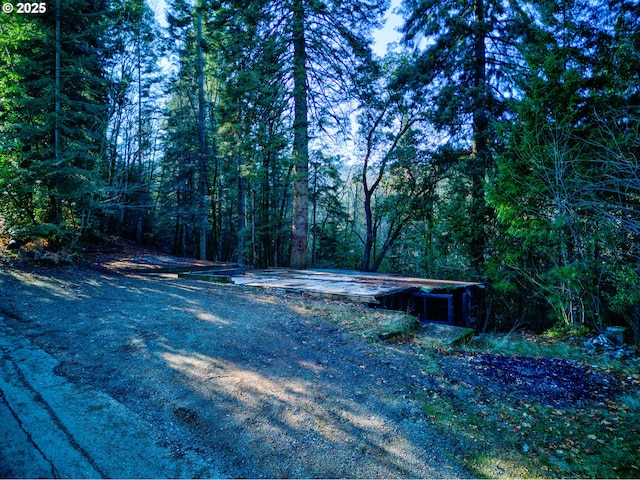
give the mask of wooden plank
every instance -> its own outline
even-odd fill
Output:
[[[358,301],[365,300],[369,303],[378,303],[376,297],[388,295],[406,290],[406,286],[378,284],[374,282],[363,283],[356,280],[350,275],[313,271],[271,270],[248,272],[245,276],[233,277],[233,282],[239,285],[281,288],[299,290],[307,293],[312,292],[346,298],[354,298]]]
[[[221,267],[218,265],[209,265],[211,266],[203,265],[166,265],[164,266],[153,267],[147,268],[137,268],[134,270],[138,273],[173,273],[196,272],[213,271],[222,270],[226,270],[226,267]]]
[[[351,295],[335,293],[331,293],[313,290],[307,290],[292,288],[285,288],[282,290],[289,292],[298,294],[302,293],[309,296],[319,298],[324,298],[332,300],[345,301],[349,301],[355,303],[363,303],[377,305],[380,303],[376,297],[359,295]]]
[[[216,274],[196,273],[185,272],[187,273],[178,273],[178,278],[188,278],[217,283],[233,283],[231,275]]]
[[[227,283],[231,282],[238,285],[267,288],[277,288],[292,292],[299,292],[324,298],[352,301],[357,303],[380,304],[382,298],[420,289],[424,291],[429,291],[436,288],[442,289],[473,285],[477,284],[413,278],[384,274],[376,274],[331,270],[298,270],[282,268],[273,268],[262,270],[251,270],[239,273],[235,271],[211,273],[186,272],[178,276],[182,278],[194,278],[202,280]]]

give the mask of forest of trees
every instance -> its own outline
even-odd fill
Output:
[[[263,267],[279,266],[354,269],[483,282],[487,285],[489,325],[501,329],[520,326],[600,329],[609,324],[628,324],[640,336],[640,4],[633,0],[404,0],[398,11],[403,16],[402,40],[382,58],[372,52],[372,32],[381,26],[390,4],[374,0],[167,0],[166,24],[160,25],[146,0],[49,0],[31,9],[3,8],[0,23],[0,225],[16,239],[47,238],[51,248],[75,250],[120,237],[176,255]]]

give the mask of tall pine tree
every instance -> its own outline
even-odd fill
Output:
[[[432,121],[448,137],[447,150],[458,152],[461,165],[457,181],[451,183],[458,187],[449,195],[460,200],[450,219],[451,229],[468,257],[473,274],[482,276],[488,245],[489,230],[492,215],[485,198],[485,186],[492,161],[495,120],[501,116],[500,93],[509,88],[508,78],[517,67],[518,63],[511,35],[513,12],[506,10],[505,3],[492,0],[405,0],[402,7],[407,20],[403,28],[404,40],[417,53],[413,80],[429,91],[433,99]]]
[[[70,0],[47,5],[46,13],[27,15],[5,14],[0,17],[0,47],[3,53],[0,63],[0,93],[3,99],[0,109],[0,127],[3,139],[0,146],[1,190],[0,213],[10,225],[22,230],[25,235],[46,235],[63,243],[76,241],[89,227],[98,191],[97,163],[101,153],[106,128],[107,80],[105,74],[105,63],[109,53],[104,48],[104,34],[108,24],[107,1]]]
[[[261,37],[270,43],[276,38],[276,43],[285,47],[278,61],[285,69],[285,75],[282,80],[287,89],[291,119],[291,163],[293,167],[293,203],[290,265],[296,268],[304,268],[307,264],[308,219],[309,213],[309,156],[311,139],[320,136],[326,120],[339,118],[339,108],[334,108],[342,101],[355,72],[369,58],[370,29],[378,24],[379,17],[386,9],[388,3],[364,0],[351,0],[343,2],[296,0],[288,2],[262,0],[249,3],[251,7],[257,9],[260,13],[258,28]],[[246,2],[231,2],[224,8],[232,12],[247,8]],[[227,15],[225,21],[234,22],[233,15]]]

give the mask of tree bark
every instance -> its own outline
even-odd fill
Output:
[[[237,214],[238,218],[237,225],[237,261],[240,266],[244,266],[245,248],[246,211],[245,203],[247,179],[241,175],[242,160],[240,156],[238,159],[238,173],[237,184],[238,188],[237,207],[238,212]]]
[[[304,16],[305,18],[304,0],[293,0],[293,45],[294,49],[293,66],[294,94],[294,127],[293,157],[294,167],[293,198],[292,229],[290,264],[292,268],[299,268],[303,269],[307,267],[307,243],[308,221],[308,162],[309,158],[308,147],[308,120],[307,61]]]
[[[199,176],[198,191],[199,197],[198,199],[200,220],[199,233],[199,259],[206,260],[207,256],[207,241],[209,225],[208,216],[208,203],[206,198],[207,192],[207,182],[206,178],[207,172],[206,156],[207,152],[206,137],[205,108],[204,75],[204,61],[202,47],[202,14],[198,12],[197,21],[197,53],[198,97],[198,129],[199,149],[198,164]]]
[[[56,0],[55,7],[56,36],[55,41],[55,84],[54,88],[55,104],[54,152],[56,168],[61,168],[61,83],[61,57],[62,53],[61,30],[61,21],[60,0]],[[54,214],[55,222],[62,223],[62,209],[60,197],[53,195],[51,197],[52,209]]]
[[[394,132],[392,144],[387,147],[385,155],[371,184],[368,179],[371,156],[376,148],[381,148],[375,146],[373,140],[375,134],[386,117],[391,114],[387,106],[378,113],[368,131],[361,180],[364,196],[363,206],[365,215],[366,231],[363,243],[364,248],[361,265],[361,271],[366,272],[377,270],[389,247],[385,247],[377,261],[375,251],[380,221],[374,218],[373,205],[374,194],[384,177],[387,165],[397,148],[401,140],[414,123],[415,117],[409,116],[400,121],[398,132]],[[374,264],[372,267],[372,259]]]
[[[475,18],[474,57],[474,84],[475,90],[473,116],[473,139],[471,165],[470,172],[472,184],[472,199],[470,216],[474,219],[474,227],[470,234],[469,252],[471,259],[472,269],[479,275],[483,270],[486,245],[486,216],[487,206],[485,198],[485,177],[490,153],[487,140],[488,128],[488,111],[486,88],[486,70],[485,17],[484,0],[475,0],[474,4]]]
[[[61,80],[61,23],[60,0],[56,0],[55,9],[56,9],[55,18],[56,25],[55,54],[55,121],[54,146],[56,165],[59,165],[60,159],[60,118],[61,104],[60,100]]]
[[[365,272],[369,272],[373,245],[374,243],[374,227],[372,207],[371,203],[373,194],[373,189],[369,190],[366,183],[366,169],[363,178],[363,182],[365,198],[364,199],[364,206],[366,225],[366,235],[364,244],[364,248],[361,267],[361,271]]]

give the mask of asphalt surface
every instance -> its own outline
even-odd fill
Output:
[[[54,358],[6,325],[4,317],[0,316],[0,478],[168,478],[221,477],[200,459],[172,458],[171,453],[156,442],[153,427],[113,398],[86,385],[77,385],[56,374],[54,370],[58,363]]]

